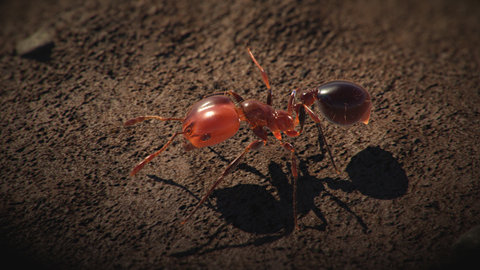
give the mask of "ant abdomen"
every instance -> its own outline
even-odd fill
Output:
[[[317,97],[319,108],[323,115],[330,121],[339,125],[350,125],[359,122],[367,124],[370,118],[371,102],[369,93],[359,85],[346,81],[332,81],[317,87]]]

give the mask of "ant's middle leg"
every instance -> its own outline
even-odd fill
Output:
[[[225,176],[232,172],[238,165],[240,161],[245,154],[251,150],[255,150],[259,148],[264,144],[267,142],[263,140],[257,140],[250,143],[240,155],[231,162],[220,176],[214,183],[210,188],[206,194],[200,201],[193,210],[181,224],[185,224],[193,215],[199,208],[207,199],[217,186],[221,183]]]
[[[296,229],[299,229],[297,221],[297,208],[296,204],[297,202],[296,198],[297,190],[297,183],[298,175],[297,164],[294,147],[289,143],[281,141],[280,140],[280,144],[288,151],[290,151],[291,155],[291,170],[293,177],[293,188],[292,195],[293,207],[294,225]]]
[[[299,124],[300,125],[300,129],[298,132],[300,135],[303,131],[305,122],[305,112],[304,105],[300,103],[296,104],[291,106],[294,108],[296,114],[295,119],[295,126]]]

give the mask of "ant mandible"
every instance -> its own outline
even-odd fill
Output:
[[[215,145],[226,140],[234,135],[239,129],[241,121],[246,121],[258,139],[250,143],[239,156],[230,163],[193,210],[182,223],[183,224],[194,214],[226,176],[233,171],[247,152],[258,149],[267,143],[267,129],[271,131],[282,147],[291,153],[291,170],[293,177],[293,207],[294,225],[297,229],[296,193],[298,173],[294,146],[289,143],[283,141],[281,133],[291,137],[298,137],[303,132],[306,114],[314,121],[319,129],[319,142],[326,147],[331,161],[337,173],[339,173],[336,166],[320,125],[321,120],[310,108],[316,100],[321,113],[331,122],[338,125],[349,125],[359,122],[367,124],[370,118],[371,102],[369,93],[359,85],[345,81],[332,81],[311,89],[298,89],[291,91],[286,110],[277,110],[272,107],[272,90],[266,73],[257,61],[251,51],[247,48],[249,55],[260,71],[268,91],[266,104],[253,99],[245,100],[234,91],[229,91],[222,95],[215,95],[207,97],[193,104],[184,118],[165,117],[151,115],[136,117],[125,122],[124,126],[129,126],[145,120],[154,119],[162,121],[179,121],[183,123],[181,132],[176,132],[161,149],[148,156],[131,171],[130,175],[133,176],[154,158],[164,151],[178,135],[183,135],[187,141],[186,149],[198,148]],[[300,102],[294,102],[297,95]],[[300,125],[300,130],[296,130],[296,125]]]

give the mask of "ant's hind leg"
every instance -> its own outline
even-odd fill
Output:
[[[304,105],[303,106],[305,110],[316,124],[317,128],[319,132],[319,137],[318,139],[321,146],[323,141],[323,144],[327,150],[328,153],[332,164],[337,174],[340,174],[340,171],[338,170],[333,158],[333,157],[328,144],[324,135],[323,134],[322,128],[320,123],[321,121],[319,118],[308,106]]]
[[[255,150],[259,148],[264,144],[267,142],[263,140],[257,140],[250,143],[240,155],[231,162],[220,176],[214,183],[210,188],[206,194],[187,217],[186,219],[182,221],[182,224],[185,224],[193,215],[199,208],[207,199],[217,186],[221,183],[225,176],[232,172],[238,165],[241,159],[245,154],[251,150]]]

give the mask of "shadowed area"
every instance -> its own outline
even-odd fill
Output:
[[[379,147],[368,147],[352,157],[352,158],[346,169],[355,189],[359,190],[362,194],[379,199],[393,199],[402,196],[407,192],[408,186],[408,179],[404,170],[390,152],[383,150]]]
[[[241,184],[233,187],[215,190],[211,196],[216,198],[217,208],[222,214],[222,216],[227,222],[244,231],[257,234],[264,234],[275,233],[291,225],[292,221],[292,217],[290,209],[287,204],[281,202],[274,198],[264,187],[256,185],[249,185]]]

